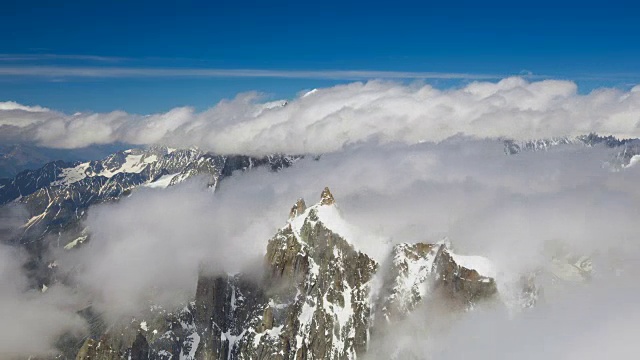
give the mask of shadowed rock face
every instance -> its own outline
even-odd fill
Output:
[[[390,321],[401,319],[413,310],[428,294],[434,280],[433,271],[434,261],[440,245],[433,244],[417,243],[415,244],[399,244],[394,246],[389,261],[390,265],[385,275],[383,292],[385,292],[380,308],[380,318]]]
[[[310,209],[299,231],[290,227],[286,228],[270,241],[267,252],[266,259],[270,277],[269,282],[275,284],[280,283],[286,285],[273,294],[274,301],[281,302],[290,301],[288,306],[275,309],[275,321],[273,326],[283,326],[282,335],[289,347],[278,349],[285,353],[285,358],[320,358],[333,359],[353,357],[365,351],[368,338],[369,321],[372,305],[369,300],[370,290],[370,281],[378,267],[377,263],[365,254],[357,251],[344,239],[327,228],[317,216],[315,209]],[[331,206],[320,202],[321,206]]]
[[[150,353],[149,345],[145,336],[140,333],[138,333],[135,340],[132,345],[131,349],[128,352],[128,359],[133,360],[145,360],[149,358],[149,351]]]
[[[200,275],[194,300],[175,315],[163,312],[150,316],[148,321],[158,332],[152,333],[135,325],[103,335],[101,340],[86,340],[76,359],[109,359],[120,357],[163,359],[352,359],[363,355],[367,350],[374,327],[374,313],[381,313],[381,319],[392,321],[408,315],[422,302],[428,301],[433,291],[440,291],[453,302],[467,305],[496,293],[494,280],[456,263],[445,244],[400,244],[393,247],[390,265],[385,271],[383,289],[374,297],[374,278],[381,265],[357,249],[338,233],[344,230],[335,218],[341,216],[331,193],[326,187],[319,203],[307,208],[302,198],[293,206],[287,224],[268,241],[264,262],[264,274],[260,277],[244,275]]]
[[[335,200],[328,187],[325,187],[321,195],[321,202],[319,202],[323,205],[331,205],[335,204]]]
[[[470,306],[479,301],[490,298],[497,293],[497,288],[494,279],[480,274],[477,270],[464,267],[456,262],[455,259],[445,245],[441,245],[435,260],[433,271],[435,278],[434,289],[443,291],[446,298],[450,299],[454,304],[464,308]]]
[[[306,206],[304,199],[300,198],[292,208],[290,212],[289,219],[292,219],[304,213],[307,207]]]
[[[402,244],[394,245],[391,256],[390,264],[384,279],[383,294],[379,310],[382,319],[391,322],[403,319],[422,303],[433,297],[444,297],[451,307],[463,309],[483,300],[490,299],[498,292],[493,278],[481,275],[477,270],[468,268],[457,263],[446,243],[428,244],[429,243]]]

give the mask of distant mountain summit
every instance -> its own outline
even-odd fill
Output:
[[[27,207],[30,217],[24,227],[22,241],[26,242],[43,237],[48,234],[68,231],[78,223],[89,206],[117,199],[123,195],[138,187],[167,187],[184,181],[195,176],[203,176],[209,179],[209,185],[215,187],[220,179],[231,175],[234,171],[250,169],[254,167],[265,166],[275,170],[290,166],[300,156],[273,155],[260,158],[254,158],[246,156],[225,156],[208,154],[197,149],[176,149],[165,147],[156,146],[146,149],[133,149],[116,152],[100,160],[73,163],[58,161],[51,162],[36,170],[26,170],[9,179],[0,179],[0,205],[15,202],[23,204]]]
[[[589,147],[602,146],[613,150],[613,154],[609,162],[611,169],[615,170],[631,166],[640,161],[640,139],[621,139],[611,136],[602,136],[592,133],[591,134],[572,137],[562,137],[521,141],[507,140],[503,140],[505,154],[510,155],[515,155],[523,152],[538,151],[547,151],[560,146],[567,145],[573,145]]]
[[[635,148],[640,146],[640,140],[636,139],[621,139],[611,136],[601,136],[594,133],[573,137],[558,137],[543,139],[537,139],[522,141],[504,140],[505,149],[505,153],[511,155],[519,153],[523,151],[543,151],[559,145],[581,145],[590,147],[598,145],[602,145],[611,148],[615,148],[628,146]]]
[[[274,171],[290,166],[302,156],[271,155],[260,158],[244,156],[226,156],[209,154],[198,149],[177,149],[160,146],[156,146],[145,149],[132,149],[115,152],[100,160],[81,162],[54,161],[34,170],[24,170],[12,178],[0,179],[0,206],[8,204],[22,205],[26,210],[27,216],[23,225],[10,241],[26,248],[32,261],[29,266],[31,279],[41,287],[50,283],[51,270],[48,263],[40,261],[50,245],[69,250],[90,238],[90,234],[85,231],[82,221],[86,216],[86,212],[92,205],[115,201],[141,187],[168,187],[198,176],[205,178],[210,187],[216,187],[221,180],[237,171],[244,171],[257,167],[266,167]]]
[[[47,148],[24,144],[5,144],[0,146],[0,178],[10,178],[25,170],[30,170],[37,169],[50,162],[61,160],[68,162],[83,161],[100,158],[104,157],[112,153],[126,148],[126,146],[119,144],[97,145],[85,148],[75,149],[57,149]]]

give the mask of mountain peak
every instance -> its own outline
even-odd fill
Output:
[[[335,204],[335,200],[329,188],[325,187],[321,194],[321,199],[320,204],[323,205],[331,205]]]
[[[307,207],[303,198],[299,198],[293,206],[290,211],[289,218],[292,219],[304,213]]]

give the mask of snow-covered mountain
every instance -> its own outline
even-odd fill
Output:
[[[27,219],[10,241],[26,248],[31,258],[40,259],[49,246],[71,249],[89,238],[81,222],[86,216],[86,210],[93,205],[117,200],[140,187],[167,187],[197,176],[203,176],[211,187],[215,187],[221,179],[231,175],[235,171],[242,171],[257,167],[265,166],[274,171],[290,166],[300,156],[273,155],[262,158],[214,155],[195,149],[175,149],[157,146],[146,149],[133,149],[115,152],[101,160],[71,163],[62,161],[51,162],[36,170],[26,170],[9,179],[0,179],[0,206],[10,204],[23,206],[27,213]],[[34,261],[30,270],[31,276],[36,284],[49,284],[52,271],[48,262]]]
[[[102,318],[90,306],[79,312],[90,322],[90,336],[58,346],[63,350],[60,358],[101,359],[361,359],[388,327],[405,320],[431,304],[444,301],[452,313],[471,311],[482,304],[496,304],[516,310],[531,307],[543,299],[543,288],[588,280],[592,271],[591,254],[575,254],[553,246],[547,255],[550,266],[508,280],[486,257],[457,253],[447,239],[438,242],[398,243],[389,246],[386,259],[375,258],[358,247],[371,235],[367,229],[357,229],[345,219],[330,190],[325,187],[318,202],[309,207],[302,198],[291,207],[289,217],[270,239],[266,239],[261,275],[239,273],[225,274],[200,272],[195,297],[181,309],[165,309],[152,305],[144,315],[127,323],[106,326]],[[86,210],[96,204],[117,200],[141,187],[164,188],[201,175],[214,187],[235,171],[264,166],[276,171],[293,164],[299,156],[274,155],[261,158],[212,155],[196,149],[173,149],[165,147],[119,151],[100,160],[84,162],[51,162],[36,170],[27,170],[10,179],[0,179],[0,204],[23,204],[29,213],[15,242],[27,248],[34,259],[39,259],[48,244],[71,251],[92,236],[82,225]],[[524,143],[504,142],[506,154],[515,155],[524,151],[542,151],[561,145],[595,146],[601,143],[619,153],[622,166],[632,166],[640,148],[637,140],[620,140],[592,135],[573,139],[566,138]],[[56,272],[55,264],[33,260],[31,274],[37,284],[49,284]]]
[[[220,156],[208,154],[197,149],[175,149],[164,147],[152,147],[148,149],[133,149],[116,152],[101,160],[70,163],[62,161],[51,162],[36,170],[27,170],[10,179],[0,179],[0,205],[12,202],[24,204],[28,210],[30,216],[24,227],[20,241],[27,242],[52,234],[59,234],[73,228],[84,215],[85,211],[89,206],[103,202],[115,200],[140,186],[157,187],[165,187],[179,183],[195,176],[207,176],[210,185],[215,186],[220,179],[231,174],[237,170],[245,170],[257,166],[267,166],[275,170],[291,165],[298,157],[279,155],[268,156],[260,159],[243,156]]]
[[[61,160],[73,162],[76,161],[101,158],[121,149],[126,148],[122,144],[93,146],[79,149],[56,149],[46,148],[24,144],[0,144],[0,178],[15,177],[20,171],[37,169],[52,161]]]
[[[307,208],[302,198],[291,208],[290,217],[268,242],[264,259],[264,277],[257,279],[242,274],[200,275],[195,299],[179,312],[149,312],[148,317],[120,329],[113,329],[85,341],[78,355],[78,359],[198,359],[355,359],[364,355],[375,337],[376,329],[409,315],[415,307],[437,295],[447,297],[462,310],[484,301],[498,301],[494,267],[488,259],[476,256],[462,256],[453,253],[446,242],[435,244],[398,244],[390,252],[390,267],[386,268],[354,246],[366,232],[357,232],[342,216],[329,189],[325,187],[319,202]]]
[[[535,139],[523,141],[504,140],[505,149],[505,153],[510,154],[516,154],[523,151],[543,151],[559,145],[577,145],[590,146],[603,145],[610,148],[622,147],[626,145],[638,145],[639,143],[638,139],[621,139],[611,136],[601,136],[593,133],[591,134],[572,137],[561,137],[542,139]]]
[[[503,140],[505,154],[510,155],[515,155],[522,152],[537,151],[546,151],[559,146],[566,145],[573,145],[589,147],[598,146],[603,146],[614,150],[612,157],[609,161],[609,165],[613,170],[635,165],[640,159],[640,139],[621,139],[611,136],[602,136],[591,133],[591,134],[572,137],[561,137],[545,139],[538,139],[523,141]]]

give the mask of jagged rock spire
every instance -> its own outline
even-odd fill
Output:
[[[303,214],[306,209],[306,205],[304,200],[303,198],[299,198],[290,211],[289,218],[292,219],[298,216],[299,215]]]
[[[438,245],[442,245],[447,249],[452,249],[452,245],[450,240],[447,235],[441,239],[441,240],[436,243]]]
[[[334,198],[331,192],[328,187],[325,187],[321,195],[321,205],[333,205],[335,202]]]

